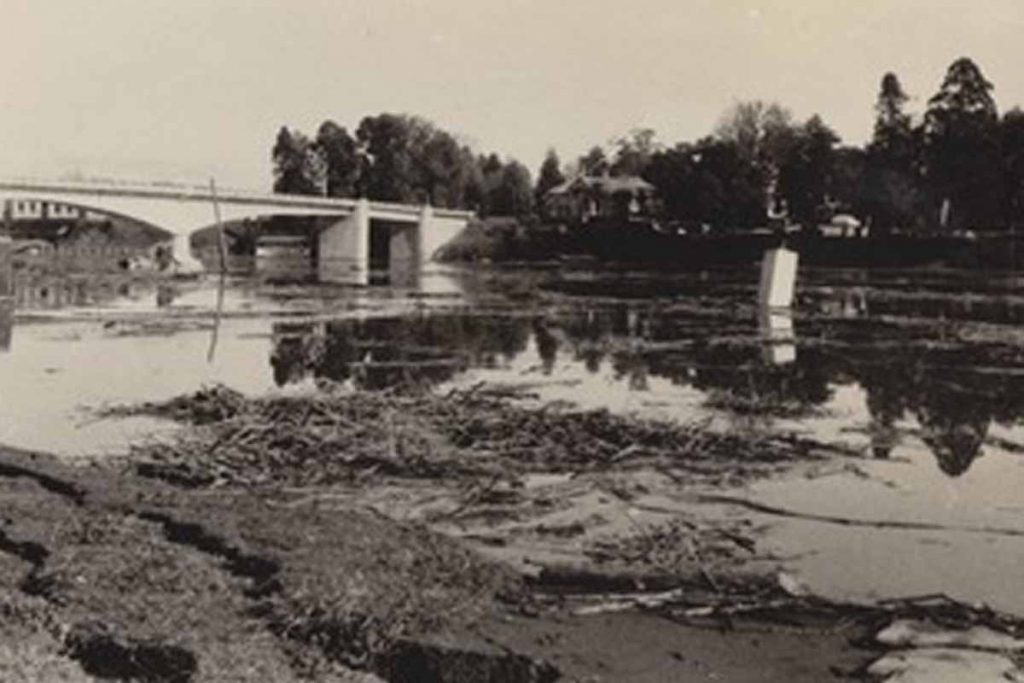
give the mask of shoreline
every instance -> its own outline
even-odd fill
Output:
[[[241,442],[254,419],[276,410],[280,424],[292,424],[292,438],[314,438],[317,410],[340,426],[350,411],[395,410],[384,433],[357,426],[342,478],[319,482],[284,462],[264,481],[182,479],[138,466],[138,456],[121,467],[62,464],[54,458],[0,448],[0,478],[9,502],[1,543],[7,610],[29,617],[8,625],[36,649],[12,665],[93,669],[113,652],[124,662],[147,657],[188,671],[171,680],[374,680],[372,674],[388,680],[705,680],[710,671],[724,673],[726,680],[820,680],[827,676],[860,677],[891,648],[872,639],[889,625],[911,619],[1020,635],[1020,626],[1010,617],[941,599],[872,605],[843,604],[810,594],[785,573],[748,572],[756,553],[756,533],[740,524],[691,516],[674,525],[638,518],[608,522],[596,537],[589,529],[616,499],[625,504],[654,482],[656,453],[609,448],[599,469],[580,461],[559,468],[558,456],[585,451],[594,433],[604,440],[625,429],[633,442],[675,438],[652,423],[620,418],[594,422],[593,413],[550,414],[481,396],[462,397],[468,406],[439,405],[434,398],[356,394],[348,399],[327,396],[320,405],[296,403],[304,422],[293,424],[282,404],[226,394],[183,397],[176,403],[141,407],[193,424],[183,444],[210,446],[207,437],[223,439],[219,450]],[[560,441],[516,442],[525,425],[541,436],[567,428],[572,449],[560,451],[513,476],[501,455],[477,464],[443,452],[422,421],[402,425],[397,409],[444,430],[445,420],[482,430],[462,448],[462,457],[503,442],[520,449],[505,456],[521,459],[525,448],[556,448]],[[737,476],[737,460],[690,469],[691,485],[721,489],[721,476]],[[391,472],[368,459],[386,431],[414,450],[391,458]],[[241,655],[252,658],[251,677],[224,678]],[[434,460],[417,457],[414,432],[434,449]],[[537,571],[527,572],[509,554],[529,558]],[[475,679],[451,677],[473,666]],[[216,457],[229,474],[231,455]],[[300,468],[321,467],[305,458],[296,462]],[[558,504],[567,496],[577,501],[567,509]],[[545,546],[563,550],[543,559]]]

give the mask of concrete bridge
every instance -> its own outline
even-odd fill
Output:
[[[274,216],[326,216],[318,236],[318,272],[322,281],[361,284],[369,283],[371,233],[376,233],[374,242],[387,244],[390,268],[419,268],[442,245],[453,238],[473,218],[471,212],[435,208],[428,205],[412,205],[352,199],[250,192],[218,188],[215,197],[213,187],[166,183],[141,184],[106,181],[61,181],[0,178],[0,200],[31,201],[74,206],[101,213],[124,216],[166,230],[174,236],[174,257],[181,270],[195,270],[202,267],[190,252],[189,239],[191,232],[215,224],[214,198],[223,222]],[[386,240],[382,241],[379,231],[386,231]]]

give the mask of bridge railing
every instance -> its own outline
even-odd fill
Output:
[[[5,189],[27,192],[65,192],[77,194],[118,195],[132,195],[196,201],[212,201],[213,195],[209,186],[175,181],[143,181],[107,178],[72,178],[50,179],[34,177],[0,177],[0,191]],[[329,208],[353,209],[359,199],[262,192],[250,189],[227,187],[217,187],[218,200],[226,202],[261,203]],[[422,210],[422,206],[394,202],[370,201],[371,212],[394,213],[404,215],[414,215]],[[474,215],[471,211],[442,208],[432,208],[433,214],[440,217],[468,220]]]

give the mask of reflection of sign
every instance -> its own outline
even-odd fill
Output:
[[[777,365],[792,363],[796,360],[796,349],[792,315],[788,310],[772,309],[762,306],[759,312],[759,330],[764,342],[763,356],[766,363]]]
[[[7,296],[0,296],[0,351],[7,351],[10,347],[12,338],[14,318],[14,301],[13,297]]]

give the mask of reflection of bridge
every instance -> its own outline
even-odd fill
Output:
[[[217,190],[216,197],[222,221],[228,221],[273,216],[322,216],[328,219],[318,236],[319,273],[322,280],[363,284],[369,280],[371,231],[387,230],[387,253],[392,267],[417,266],[428,259],[436,249],[456,235],[473,215],[468,212],[433,208],[428,205],[412,205],[349,199],[244,192],[235,190]],[[168,231],[174,236],[175,259],[186,268],[199,265],[189,251],[189,237],[192,232],[214,224],[214,194],[210,187],[162,183],[148,184],[82,181],[14,180],[0,179],[0,200],[32,201],[75,206],[100,212],[128,217]]]

